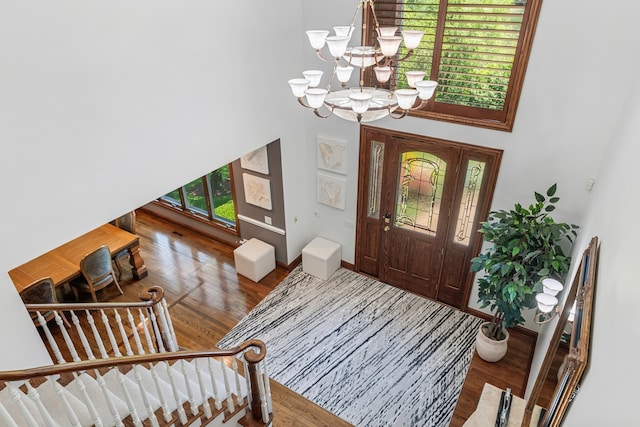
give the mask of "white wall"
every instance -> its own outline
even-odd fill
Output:
[[[5,272],[18,265],[237,157],[281,137],[283,151],[294,157],[305,150],[301,145],[303,122],[291,120],[299,111],[287,92],[287,76],[299,69],[300,5],[284,0],[234,3],[233,12],[239,19],[230,19],[230,12],[220,11],[220,3],[208,1],[139,0],[135,2],[119,0],[88,2],[78,0],[0,2],[0,182],[5,182],[0,227],[0,271]],[[17,316],[28,326],[30,322],[6,273],[0,274],[0,320],[5,325],[15,325]],[[25,331],[6,326],[1,328],[0,340],[6,348],[25,346]],[[22,360],[7,360],[9,352],[1,352],[0,365],[4,370],[33,363],[22,355]]]

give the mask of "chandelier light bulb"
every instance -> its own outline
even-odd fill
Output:
[[[306,89],[305,93],[307,102],[310,107],[316,109],[320,108],[323,104],[328,91],[325,89],[316,88]]]
[[[421,31],[411,30],[405,30],[401,32],[404,39],[404,43],[406,48],[410,50],[416,49],[419,45],[424,34],[425,33]]]
[[[353,93],[349,95],[353,111],[358,114],[363,114],[368,110],[370,102],[372,98],[372,94],[361,92],[356,92],[358,93]]]
[[[544,313],[550,313],[558,303],[557,297],[544,293],[538,293],[535,297],[537,301],[539,310]]]
[[[350,39],[345,36],[330,36],[326,38],[326,42],[330,52],[331,56],[335,58],[341,58],[345,53]]]
[[[322,49],[324,47],[326,39],[330,31],[322,30],[309,30],[311,31],[306,31],[309,41],[313,49],[318,50]]]
[[[305,90],[307,90],[309,86],[309,80],[302,78],[296,78],[288,80],[288,82],[294,95],[298,98],[305,96]]]
[[[353,66],[337,66],[335,69],[338,80],[342,83],[346,83],[351,77],[352,72],[354,68]]]
[[[386,57],[391,57],[395,56],[397,52],[402,41],[402,37],[399,36],[383,37],[382,36],[377,38],[380,45],[381,53]]]
[[[418,90],[420,99],[425,100],[430,99],[433,95],[438,85],[438,81],[426,80],[421,80],[414,84],[416,89]]]
[[[552,278],[546,278],[542,280],[543,290],[543,292],[550,295],[555,296],[563,289],[563,285],[558,281]]]
[[[381,83],[385,83],[390,79],[391,75],[391,68],[388,66],[376,66],[378,67],[374,67],[374,70],[376,75],[376,79]]]
[[[395,91],[395,95],[398,101],[399,108],[404,109],[411,109],[416,101],[418,95],[418,91],[414,89],[399,89]]]
[[[308,70],[303,72],[305,79],[309,80],[309,87],[313,87],[311,88],[317,87],[320,83],[323,73],[322,71],[318,70]]]
[[[397,31],[397,27],[379,27],[377,30],[378,36],[383,37],[390,37],[395,36],[395,35]]]
[[[352,34],[353,28],[349,26],[335,26],[333,28],[336,36],[340,36],[347,37],[350,39]]]
[[[423,80],[426,74],[426,72],[422,71],[409,71],[405,73],[405,74],[407,78],[407,82],[408,84],[411,88],[415,88],[415,84],[418,82]]]

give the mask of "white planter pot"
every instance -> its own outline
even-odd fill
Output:
[[[508,331],[505,331],[505,338],[497,341],[487,337],[482,330],[492,323],[490,322],[485,322],[480,327],[476,339],[476,350],[480,358],[488,362],[497,362],[505,356],[507,350],[509,335]]]

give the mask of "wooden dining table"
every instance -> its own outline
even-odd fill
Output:
[[[19,292],[41,278],[49,277],[53,280],[54,286],[60,286],[81,275],[80,262],[84,256],[103,245],[107,245],[112,255],[126,249],[129,254],[129,262],[132,267],[132,273],[135,280],[145,277],[148,273],[139,249],[139,237],[136,235],[110,224],[105,224],[87,233],[13,269],[8,273],[16,288]]]

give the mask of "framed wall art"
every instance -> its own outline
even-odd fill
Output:
[[[245,155],[240,158],[240,163],[242,168],[246,169],[266,175],[270,174],[269,173],[267,147],[263,146]]]
[[[336,177],[321,173],[317,173],[317,198],[318,202],[325,204],[338,209],[344,210],[346,206],[345,200],[346,184],[346,180],[342,178]]]
[[[245,199],[247,203],[269,210],[272,210],[272,203],[270,185],[270,181],[264,178],[245,173],[243,173],[243,183],[245,195]]]
[[[347,175],[347,143],[322,137],[317,137],[317,165],[318,169],[325,170],[344,175]]]

